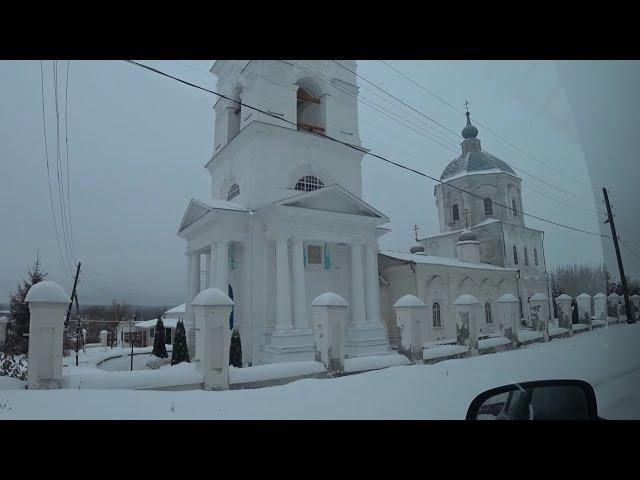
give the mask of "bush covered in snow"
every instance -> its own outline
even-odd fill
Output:
[[[0,352],[0,376],[6,376],[19,379],[20,380],[27,380],[27,375],[28,363],[26,355],[23,354],[19,355],[10,355]]]

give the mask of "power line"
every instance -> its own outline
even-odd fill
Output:
[[[181,79],[156,69],[131,60],[126,61],[142,68],[200,90],[210,93],[234,103],[248,108],[280,121],[290,124],[298,128],[297,124],[286,119],[273,114],[269,112],[233,99],[227,96]],[[315,133],[317,135],[368,155],[372,156],[392,165],[432,180],[437,183],[442,184],[483,200],[481,196],[457,186],[446,183],[436,178],[425,173],[388,159],[359,147],[337,139],[322,133]],[[518,211],[523,215],[548,223],[568,229],[595,236],[602,237],[609,237],[609,236],[594,232],[589,231],[543,218],[523,211]],[[494,202],[494,204],[513,211],[513,207]]]
[[[54,227],[56,235],[58,252],[64,268],[68,275],[72,276],[64,259],[62,254],[62,250],[60,244],[60,240],[54,206],[51,184],[51,180],[49,163],[48,152],[46,125],[45,105],[44,88],[44,75],[43,62],[41,59],[41,88],[43,131],[45,150],[46,167],[50,197],[50,203]]]
[[[639,253],[636,251],[629,245],[619,236],[618,235],[618,239],[622,244],[622,245],[626,247],[628,251],[629,251],[633,254],[638,258],[640,259],[640,253]]]
[[[70,230],[71,242],[71,247],[74,258],[77,263],[77,258],[74,239],[72,221],[71,212],[70,189],[69,166],[69,155],[68,132],[68,101],[69,79],[70,60],[67,60],[66,76],[65,81],[65,107],[64,111],[65,119],[65,140],[66,162],[67,190],[68,217]]]
[[[560,204],[568,206],[572,208],[577,208],[582,210],[592,216],[593,216],[594,211],[585,208],[581,205],[579,206],[571,202],[562,200],[544,193],[532,187],[527,183],[523,182],[526,189],[532,192],[554,201]],[[285,62],[281,60],[282,62],[293,65],[302,70],[314,76],[329,86],[353,97],[360,103],[361,98],[333,84],[327,79],[321,75],[296,63]],[[548,183],[530,174],[519,168],[514,166],[515,169],[520,171],[524,174],[554,189],[554,191],[558,191],[562,192],[563,190]],[[397,119],[386,115],[388,117],[404,126],[406,126],[415,132],[420,134],[431,140],[435,141],[434,139],[427,135],[408,126]],[[459,152],[458,151],[445,145],[437,141],[435,142],[456,154]],[[364,80],[368,81],[363,77],[344,67],[349,72],[353,73]],[[603,214],[603,211],[598,212],[597,207],[594,212]],[[376,94],[380,99],[380,96]],[[594,199],[589,200],[593,201]]]
[[[593,187],[579,180],[577,180],[572,176],[556,169],[535,157],[501,136],[483,124],[476,120],[473,121],[489,133],[526,156],[560,174],[587,187],[593,192]],[[385,61],[381,60],[381,62],[404,78],[406,79],[419,88],[428,93],[454,110],[459,113],[464,115],[464,112],[454,106],[430,90],[414,80]]]
[[[448,132],[452,134],[457,140],[458,134],[415,108],[399,99],[384,89],[383,89],[367,79],[362,75],[333,60],[334,63],[349,72],[366,82],[372,85],[379,90],[413,111],[417,113],[440,126]],[[561,191],[574,196],[590,203],[593,203],[597,205],[595,202],[595,197],[588,197],[568,191],[556,186],[550,184],[537,178],[520,168],[512,166],[517,170],[541,182],[557,191]],[[457,112],[463,114],[465,113],[457,109],[447,102],[444,102]],[[489,131],[488,129],[476,121],[477,124]],[[439,100],[444,101],[441,98],[436,96]]]

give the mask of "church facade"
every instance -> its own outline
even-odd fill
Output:
[[[429,334],[425,341],[439,341],[455,336],[455,312],[452,304],[461,294],[470,294],[477,298],[483,307],[484,319],[479,329],[479,334],[493,334],[496,329],[494,314],[496,301],[503,294],[510,293],[520,300],[521,316],[525,322],[530,323],[529,299],[537,293],[543,294],[550,301],[548,312],[553,312],[549,277],[547,273],[543,245],[544,232],[526,226],[522,207],[521,180],[507,163],[482,150],[477,128],[473,126],[467,111],[467,124],[462,131],[462,154],[450,162],[443,172],[434,189],[440,232],[418,240],[420,244],[410,253],[383,251],[380,258],[382,286],[383,309],[392,342],[396,340],[393,302],[406,293],[410,293],[422,299],[428,307]]]
[[[243,359],[254,364],[313,360],[315,352],[310,303],[321,294],[332,290],[349,303],[349,321],[346,334],[345,353],[352,357],[390,353],[387,332],[381,316],[378,280],[378,237],[388,232],[380,227],[389,221],[385,215],[362,200],[361,163],[366,150],[360,146],[357,116],[357,89],[355,75],[343,70],[324,84],[295,65],[281,61],[236,61],[222,60],[215,63],[211,70],[218,78],[218,92],[225,96],[215,103],[215,145],[213,155],[206,167],[211,177],[211,197],[207,201],[191,200],[177,234],[187,242],[187,293],[185,318],[190,346],[197,359],[202,349],[198,333],[202,327],[195,322],[191,301],[201,289],[214,286],[228,293],[234,299],[233,326],[239,330],[243,345]],[[315,71],[327,71],[325,61],[300,62]],[[345,142],[347,146],[325,139],[320,132]]]
[[[355,61],[342,62],[346,69],[330,68],[330,61],[218,60],[210,71],[218,77],[217,90],[222,96],[215,104],[214,154],[205,166],[211,178],[211,196],[205,200],[191,199],[177,233],[186,241],[187,287],[185,322],[192,358],[200,359],[202,351],[201,327],[195,318],[191,302],[203,288],[215,287],[227,293],[236,303],[229,323],[240,331],[244,361],[256,364],[313,360],[315,353],[310,302],[325,292],[335,292],[348,302],[345,352],[348,357],[389,354],[398,337],[393,302],[408,293],[419,296],[427,305],[428,323],[432,326],[425,335],[424,342],[455,338],[454,301],[460,294],[471,293],[485,305],[485,323],[480,330],[490,334],[497,329],[491,315],[497,298],[507,292],[521,298],[523,318],[527,318],[527,299],[535,293],[550,294],[542,244],[543,232],[525,227],[519,178],[508,164],[482,151],[477,130],[468,119],[463,133],[462,154],[447,166],[435,191],[440,233],[423,238],[411,252],[379,251],[378,238],[390,232],[383,227],[390,218],[362,200],[361,163],[366,152],[359,139]]]

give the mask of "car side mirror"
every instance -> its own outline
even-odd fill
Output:
[[[591,385],[586,382],[578,380],[545,380],[506,385],[486,391],[477,396],[470,405],[466,416],[466,420],[594,420],[598,419],[595,393]]]

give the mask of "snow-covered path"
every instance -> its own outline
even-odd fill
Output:
[[[239,390],[220,392],[189,391],[179,392],[72,390],[44,391],[0,390],[0,419],[463,419],[471,399],[485,389],[513,382],[551,378],[573,378],[585,380],[595,386],[601,415],[606,418],[640,418],[640,324],[628,325],[622,324],[543,344],[534,344],[524,349],[465,359],[448,361],[433,365],[401,366],[333,379],[305,379],[281,386],[252,390]]]

